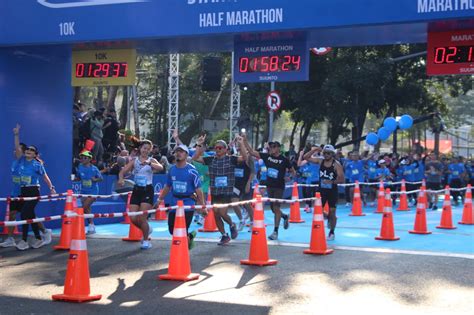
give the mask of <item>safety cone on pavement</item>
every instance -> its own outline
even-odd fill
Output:
[[[252,265],[263,266],[274,265],[278,263],[278,261],[273,259],[269,259],[268,247],[267,240],[266,231],[264,221],[264,214],[262,200],[261,195],[257,195],[257,200],[255,206],[254,215],[254,219],[252,227],[252,234],[249,253],[249,258],[245,260],[241,260],[240,263],[244,265]]]
[[[301,219],[300,210],[300,205],[299,201],[294,201],[299,199],[298,186],[296,182],[294,182],[293,185],[292,192],[292,196],[291,198],[293,202],[290,205],[290,215],[289,222],[292,223],[301,223],[305,222],[305,221]]]
[[[385,199],[384,186],[383,181],[380,181],[378,194],[377,205],[377,211],[376,209],[375,213],[384,213],[385,203]]]
[[[188,240],[184,211],[184,206],[182,200],[178,200],[175,219],[173,234],[170,253],[170,257],[168,269],[168,273],[163,275],[159,275],[159,279],[164,280],[189,281],[194,280],[199,278],[199,274],[191,273],[190,258],[189,259]]]
[[[355,183],[353,198],[352,209],[352,213],[348,215],[353,216],[364,216],[366,215],[362,213],[362,203],[360,189],[359,183],[357,180]]]
[[[443,203],[443,207],[441,217],[440,225],[435,228],[442,229],[457,229],[455,228],[457,227],[453,226],[452,217],[452,209],[450,197],[450,190],[449,186],[445,186],[445,198]]]
[[[59,242],[59,244],[53,247],[56,250],[69,250],[72,238],[73,228],[73,218],[67,216],[63,218]],[[68,190],[67,193],[64,212],[64,215],[71,215],[75,214],[74,199],[72,195],[72,190]]]
[[[10,211],[11,200],[10,197],[8,197],[6,203],[5,221],[15,221],[16,218],[11,218]],[[18,226],[16,225],[13,227],[9,227],[5,226],[4,225],[3,230],[0,234],[1,235],[7,235],[10,228],[13,228],[13,235],[18,235],[22,234],[18,231]]]
[[[409,231],[409,233],[414,234],[430,234],[433,232],[428,231],[427,228],[426,209],[426,205],[422,202],[423,194],[422,196],[423,191],[421,191],[417,203],[416,214],[414,226],[414,229]]]
[[[214,210],[212,206],[212,202],[211,191],[209,187],[206,204],[206,209],[208,210],[208,214],[205,216],[204,221],[203,228],[198,229],[199,232],[218,232],[215,219]]]
[[[394,229],[393,217],[392,208],[392,202],[390,194],[390,189],[386,189],[385,194],[385,204],[382,221],[380,236],[374,238],[377,240],[386,240],[393,241],[401,239],[395,236]]]
[[[464,206],[463,211],[462,220],[458,222],[459,224],[472,225],[474,224],[474,216],[472,202],[472,191],[471,186],[472,185],[468,184],[464,200]]]
[[[129,232],[128,237],[124,238],[121,239],[124,241],[133,242],[137,242],[142,241],[143,237],[143,233],[142,230],[137,227],[132,223],[130,223],[129,226]]]
[[[397,211],[409,211],[408,201],[406,189],[406,184],[405,179],[402,179],[400,195],[399,207],[398,205]]]
[[[131,221],[129,216],[128,215],[129,211],[130,213],[130,207],[131,197],[132,193],[129,192],[127,196],[127,198],[126,211],[127,215],[125,215],[125,217],[124,221],[121,222],[121,224],[131,224]]]
[[[333,249],[328,249],[326,240],[324,222],[323,211],[321,201],[321,197],[319,192],[317,192],[316,197],[314,209],[312,226],[311,235],[310,248],[303,251],[306,254],[311,254],[322,255],[331,254],[333,251]]]
[[[157,221],[162,221],[167,220],[167,215],[165,207],[164,200],[162,200],[162,202],[158,205],[158,209],[156,210],[154,220]]]
[[[99,300],[101,299],[101,295],[90,295],[90,276],[89,269],[87,245],[85,237],[85,229],[83,213],[83,208],[76,209],[78,216],[73,218],[73,235],[71,243],[64,287],[63,294],[57,294],[52,296],[52,299],[58,301],[75,302],[79,303],[84,302]]]

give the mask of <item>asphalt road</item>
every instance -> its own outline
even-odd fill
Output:
[[[192,271],[201,274],[199,280],[186,283],[157,280],[157,275],[167,273],[170,241],[153,241],[154,247],[148,251],[141,251],[136,243],[127,243],[114,239],[89,239],[88,243],[91,278],[91,293],[104,295],[100,301],[84,304],[54,302],[50,299],[52,294],[62,293],[68,253],[54,251],[49,247],[21,252],[11,249],[0,249],[0,314],[126,314],[303,314],[404,314],[474,314],[474,260],[465,258],[338,250],[327,256],[310,256],[302,254],[302,247],[270,246],[270,257],[280,261],[276,266],[263,267],[243,266],[239,264],[240,259],[248,258],[248,243],[235,243],[225,247],[218,247],[215,243],[199,242],[191,253]]]

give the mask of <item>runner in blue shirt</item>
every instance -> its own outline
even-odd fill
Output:
[[[99,170],[96,166],[91,164],[92,157],[92,153],[88,151],[82,151],[79,156],[81,162],[76,169],[76,175],[75,180],[80,181],[81,183],[81,189],[80,193],[86,195],[99,195],[99,189],[98,182],[103,180],[102,175]],[[91,214],[91,208],[92,204],[97,198],[95,197],[88,196],[86,197],[82,197],[81,200],[82,205],[85,214]],[[92,218],[88,218],[89,223],[87,231],[87,234],[93,234],[96,232],[94,223]]]
[[[166,185],[162,190],[155,208],[161,203],[169,192],[172,191],[172,206],[176,205],[178,200],[182,200],[185,206],[194,206],[198,201],[198,204],[204,206],[204,196],[201,187],[200,175],[195,167],[187,162],[189,151],[188,146],[181,144],[175,147],[174,153],[176,160],[176,164],[171,167],[168,173]],[[186,230],[188,237],[188,243],[189,249],[195,248],[194,239],[196,235],[196,231],[189,232],[189,228],[194,215],[194,209],[185,209]],[[176,214],[176,210],[174,209],[168,213],[168,225],[170,234],[173,234]],[[205,215],[207,212],[206,208],[198,211]]]
[[[448,183],[451,188],[461,188],[463,185],[463,179],[466,175],[466,169],[463,163],[461,163],[458,157],[453,157],[451,162],[448,166]],[[463,203],[463,197],[460,191],[453,190],[452,193],[454,204],[457,205],[459,204],[459,198],[461,199],[461,203]]]
[[[301,173],[302,179],[301,183],[308,185],[317,185],[319,182],[319,175],[320,165],[316,163],[313,163],[303,159],[303,157],[306,152],[302,150],[299,155],[298,162],[297,160],[297,165],[299,168],[299,172]],[[313,198],[317,190],[317,186],[303,186],[303,198]],[[306,205],[304,211],[310,214],[312,206],[312,201],[306,201]],[[315,153],[315,155],[319,155],[322,150],[319,146],[315,146],[319,148]]]
[[[359,152],[354,151],[350,153],[350,160],[346,161],[345,166],[345,173],[346,183],[355,183],[356,181],[363,182],[364,180],[364,161],[360,160]],[[354,186],[346,186],[345,190],[346,196],[346,206],[350,206],[353,199]],[[362,200],[364,199],[362,193],[361,195]]]

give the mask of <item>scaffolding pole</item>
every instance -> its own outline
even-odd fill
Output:
[[[169,54],[170,61],[169,74],[169,86],[168,99],[169,103],[168,114],[168,149],[172,150],[176,144],[175,140],[173,138],[173,131],[178,128],[179,106],[179,54]]]

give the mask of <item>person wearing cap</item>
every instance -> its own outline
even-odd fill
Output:
[[[149,156],[152,148],[152,142],[148,140],[143,140],[139,143],[138,150],[138,156],[132,158],[128,163],[119,173],[117,185],[120,187],[124,185],[124,175],[130,172],[133,174],[135,183],[130,200],[130,212],[134,212],[150,210],[154,202],[153,171],[158,172],[163,170],[163,166],[155,159]],[[150,249],[152,245],[149,238],[152,232],[152,230],[147,220],[147,214],[143,214],[141,215],[131,217],[131,223],[133,224],[142,231],[143,237],[140,248],[145,250]]]
[[[40,177],[49,186],[49,194],[56,194],[55,188],[46,172],[43,163],[38,156],[38,149],[31,145],[26,148],[23,154],[19,141],[19,133],[20,127],[18,124],[13,130],[15,137],[15,153],[18,163],[18,176],[20,177],[21,197],[36,197],[40,196]],[[39,248],[51,242],[50,236],[41,237],[41,229],[49,235],[49,231],[45,229],[37,223],[31,224],[35,239],[30,246],[34,248]],[[24,201],[20,209],[22,221],[36,218],[35,209],[39,199]],[[16,248],[22,251],[28,249],[30,245],[27,243],[29,224],[24,224],[22,227],[22,240],[16,244]]]
[[[261,153],[252,149],[245,136],[244,139],[244,143],[250,155],[251,155],[258,159],[262,159],[267,168],[267,177],[266,184],[268,197],[271,198],[282,199],[285,188],[285,177],[288,170],[295,176],[296,172],[288,159],[280,153],[281,145],[278,141],[269,142],[269,153]],[[278,240],[278,232],[281,219],[282,217],[284,221],[283,229],[288,229],[289,225],[289,214],[284,214],[281,210],[280,203],[276,202],[271,202],[271,209],[274,214],[274,231],[268,238],[271,240]]]
[[[91,161],[93,157],[92,153],[88,151],[84,151],[79,154],[80,164],[76,167],[74,181],[81,181],[81,187],[80,194],[87,195],[99,195],[99,189],[98,182],[103,180],[102,174],[96,166],[91,164]],[[92,205],[96,199],[96,197],[90,196],[83,196],[81,199],[82,206],[85,214],[90,214]],[[89,223],[87,231],[87,234],[93,234],[96,232],[94,223],[92,218],[88,218]]]
[[[364,182],[364,163],[366,162],[360,159],[360,155],[358,151],[353,151],[349,153],[349,158],[344,164],[346,183],[354,184],[356,181],[360,182]],[[346,206],[350,207],[353,199],[354,185],[346,186],[345,192],[346,198]],[[361,197],[364,202],[363,193]]]
[[[159,196],[158,200],[154,208],[157,208],[165,198],[170,191],[172,192],[172,206],[176,205],[178,200],[182,200],[185,207],[186,206],[193,206],[197,203],[202,206],[205,206],[203,193],[201,189],[201,183],[200,176],[195,167],[187,162],[187,159],[189,155],[189,150],[187,146],[183,144],[179,144],[174,148],[175,163],[169,170],[167,177],[167,181]],[[194,215],[194,208],[187,208],[185,211],[186,231],[188,236],[188,245],[191,250],[194,246],[194,239],[196,235],[196,231],[189,232],[189,228],[192,222]],[[168,214],[168,223],[169,233],[173,235],[176,213],[176,209],[171,209]],[[205,215],[208,212],[205,208],[198,211]]]
[[[210,185],[212,200],[214,204],[229,204],[233,195],[235,182],[235,167],[239,162],[243,162],[247,160],[247,151],[243,150],[243,141],[241,137],[237,137],[237,142],[240,148],[241,156],[231,156],[227,155],[227,143],[223,140],[217,140],[214,146],[215,152],[215,156],[202,157],[204,152],[203,147],[206,136],[202,134],[197,141],[196,151],[192,159],[209,166]],[[222,235],[218,245],[224,245],[230,242],[231,239],[235,239],[238,235],[238,230],[232,219],[228,214],[228,206],[224,207],[214,207],[214,211],[217,227]],[[230,236],[225,232],[224,221],[230,226]]]
[[[465,165],[460,161],[459,157],[454,156],[448,165],[447,169],[448,177],[448,185],[452,188],[460,188],[464,185],[463,180],[467,175],[467,171]],[[459,199],[461,199],[461,204],[465,203],[464,202],[463,197],[460,191],[454,190],[452,192],[453,202],[456,207],[459,203]]]
[[[377,181],[382,181],[386,183],[392,180],[392,175],[390,171],[387,166],[387,162],[386,159],[380,159],[378,162],[377,175],[376,177]]]
[[[322,205],[324,206],[327,202],[329,207],[328,220],[328,225],[329,229],[328,240],[331,241],[335,239],[335,230],[337,222],[336,209],[338,198],[338,184],[342,184],[345,181],[343,168],[341,164],[335,159],[336,151],[333,146],[328,144],[324,146],[322,151],[323,155],[323,158],[315,158],[311,156],[319,149],[317,147],[313,147],[310,151],[303,156],[303,158],[311,162],[320,164],[320,190]]]

